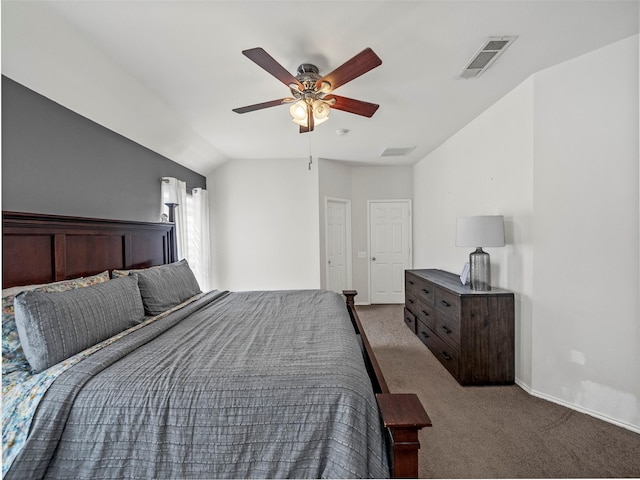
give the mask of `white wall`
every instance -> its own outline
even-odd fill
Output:
[[[459,273],[473,248],[455,246],[456,222],[457,217],[476,215],[505,215],[506,248],[486,248],[491,257],[492,284],[516,291],[516,376],[524,381],[530,383],[531,368],[532,268],[533,258],[531,233],[533,190],[532,116],[533,82],[526,81],[477,118],[434,152],[416,165],[414,171],[414,268],[436,268]]]
[[[640,346],[639,267],[638,40],[635,36],[532,76],[414,167],[414,236],[415,266],[459,271],[469,252],[454,247],[455,218],[462,215],[505,214],[508,246],[491,250],[493,283],[516,292],[516,374],[518,383],[533,393],[640,432]]]
[[[326,287],[324,223],[324,197],[342,198],[352,200],[353,272],[353,284],[349,287],[358,290],[358,303],[368,303],[368,259],[357,258],[357,249],[367,251],[367,201],[373,199],[412,198],[412,167],[352,167],[329,160],[319,160],[309,169],[305,160],[264,160],[230,161],[215,170],[207,178],[207,187],[210,193],[212,253],[212,281],[214,288],[236,290],[320,288]]]
[[[327,275],[326,268],[327,264],[326,243],[326,217],[325,213],[326,198],[337,198],[345,200],[351,200],[352,196],[351,189],[351,174],[352,168],[344,163],[334,161],[325,159],[319,159],[317,163],[319,175],[319,202],[320,234],[320,280],[322,288],[326,288],[327,284]],[[347,288],[353,288],[351,284]]]
[[[635,36],[535,75],[534,148],[535,153],[534,172],[535,197],[534,202],[534,288],[535,296],[533,338],[533,391],[640,428],[640,344],[638,200],[638,40]]]
[[[207,176],[207,187],[210,193],[212,224],[212,239],[214,288],[237,290],[299,289],[320,287],[318,177],[317,169],[308,170],[306,160],[264,160],[230,161]]]
[[[368,231],[368,200],[377,200],[411,199],[413,195],[413,168],[409,166],[389,167],[353,167],[351,176],[352,186],[352,229],[353,278],[354,288],[359,292],[356,298],[357,304],[366,304],[370,303],[369,282],[370,254],[367,241]],[[363,258],[358,258],[358,251],[367,252],[367,256]]]
[[[412,199],[413,194],[412,167],[408,166],[364,167],[355,166],[351,167],[342,163],[324,159],[319,162],[320,180],[321,255],[322,275],[321,285],[326,287],[326,273],[324,267],[326,260],[324,229],[324,204],[326,196],[351,200],[352,204],[352,284],[348,287],[357,291],[356,304],[369,304],[369,277],[370,257],[367,251],[368,200]],[[366,258],[358,258],[358,251],[367,252]]]

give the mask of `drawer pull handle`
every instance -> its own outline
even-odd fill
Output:
[[[448,326],[442,325],[441,328],[445,333],[449,334],[453,331],[447,327]]]
[[[441,352],[444,358],[449,361],[452,360],[452,357],[448,355],[445,351],[443,351]]]
[[[427,332],[421,331],[421,335],[425,338],[427,338],[427,339],[431,337],[426,333]]]
[[[423,310],[421,310],[421,312],[423,315],[428,317],[429,315],[429,313]]]
[[[448,307],[449,307],[451,306],[452,305],[447,302],[443,300],[440,301],[440,302],[443,306]]]
[[[429,294],[430,293],[429,290],[425,289],[422,289],[422,290],[425,294]]]
[[[413,300],[409,298],[408,301],[408,302],[412,304],[415,302]]]
[[[411,285],[414,285],[414,282],[410,280],[407,282]]]

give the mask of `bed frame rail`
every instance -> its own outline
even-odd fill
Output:
[[[419,430],[432,425],[431,421],[417,395],[409,393],[391,393],[385,381],[384,376],[365,333],[355,307],[354,297],[358,292],[354,290],[346,290],[342,292],[346,299],[347,307],[355,329],[361,336],[365,352],[365,361],[376,396],[383,424],[387,429],[389,435],[390,445],[391,474],[392,478],[418,478],[418,453],[420,446],[418,435]]]

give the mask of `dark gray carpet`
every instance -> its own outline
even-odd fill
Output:
[[[527,394],[519,386],[479,387],[461,387],[404,323],[402,306],[397,305],[357,306],[361,321],[378,359],[390,389],[395,392],[412,392],[418,394],[434,425],[421,431],[420,478],[549,478],[640,477],[640,435],[620,427]]]

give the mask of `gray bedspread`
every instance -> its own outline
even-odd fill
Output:
[[[341,296],[327,291],[264,292],[212,293],[180,310],[125,337],[66,371],[54,382],[39,406],[26,444],[5,478],[293,478],[380,478],[388,476],[386,448],[377,407],[358,342]]]

